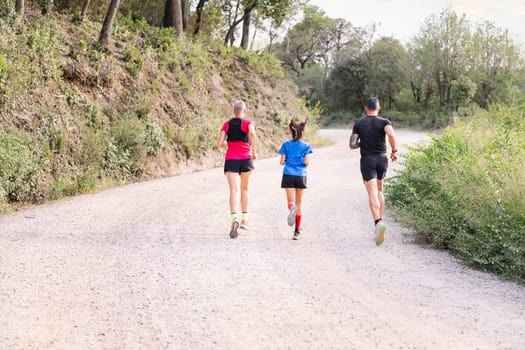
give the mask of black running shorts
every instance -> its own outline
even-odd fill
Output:
[[[247,172],[251,171],[255,169],[253,163],[252,159],[246,159],[244,160],[225,160],[224,169],[224,173],[229,172],[240,173]]]
[[[386,175],[388,167],[388,158],[386,153],[375,153],[373,154],[368,154],[361,157],[360,163],[360,167],[363,180],[366,181],[373,179],[383,180]]]
[[[304,189],[307,188],[307,177],[305,176],[298,176],[282,174],[284,175],[282,177],[281,188],[300,188]]]

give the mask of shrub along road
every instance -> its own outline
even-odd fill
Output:
[[[283,191],[279,188],[281,169],[276,158],[257,161],[251,185],[250,229],[235,240],[228,238],[227,184],[220,168],[133,185],[69,199],[0,217],[0,349],[198,349],[213,348],[246,349],[262,348],[277,349],[525,349],[525,305],[523,287],[500,280],[492,275],[464,268],[447,253],[413,244],[407,230],[401,227],[390,217],[385,243],[376,248],[371,233],[372,227],[365,191],[359,175],[359,154],[347,148],[348,131],[320,130],[321,134],[337,141],[333,146],[314,150],[305,200],[302,241],[291,241],[292,231],[286,224],[286,205]],[[402,144],[423,138],[421,133],[398,131]]]

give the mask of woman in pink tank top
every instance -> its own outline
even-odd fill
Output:
[[[245,102],[238,100],[233,105],[234,113],[234,117],[224,123],[221,129],[217,143],[218,149],[226,144],[227,148],[225,158],[224,172],[227,178],[229,189],[229,202],[231,217],[230,237],[235,239],[238,235],[238,228],[244,229],[248,229],[248,184],[251,173],[254,168],[253,161],[257,158],[256,149],[256,135],[253,121],[244,118],[247,110]],[[237,204],[239,192],[242,215],[241,223],[239,223],[237,211]]]

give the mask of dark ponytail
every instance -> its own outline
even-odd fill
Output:
[[[289,126],[293,140],[300,140],[303,136],[304,130],[307,122],[306,121],[302,122],[297,121],[293,119],[289,122]]]

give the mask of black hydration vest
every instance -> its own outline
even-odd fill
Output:
[[[227,141],[239,141],[248,142],[249,138],[247,133],[243,132],[241,128],[243,121],[241,118],[232,118],[229,122],[227,133]]]

